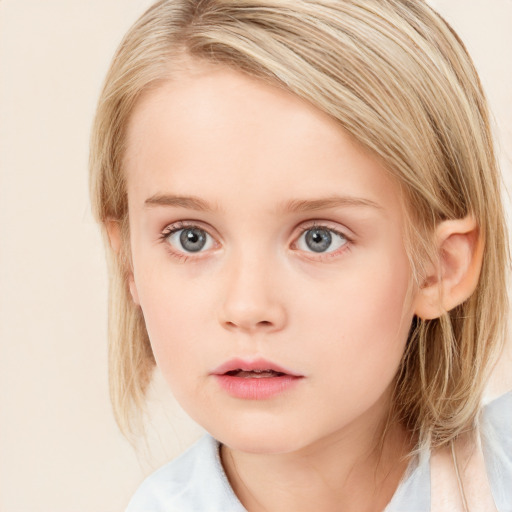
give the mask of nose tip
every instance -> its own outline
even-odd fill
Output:
[[[252,333],[263,331],[267,333],[282,329],[286,323],[286,311],[282,300],[281,289],[276,288],[275,283],[267,273],[255,272],[255,268],[247,269],[232,274],[225,295],[221,310],[220,322],[226,329],[242,331]]]

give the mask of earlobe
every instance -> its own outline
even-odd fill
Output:
[[[436,229],[436,240],[437,262],[432,263],[429,273],[424,279],[415,299],[415,314],[422,319],[435,319],[459,305],[469,298],[477,287],[482,264],[484,240],[473,217],[469,216],[462,219],[442,221]]]
[[[115,254],[119,256],[121,252],[122,244],[122,238],[121,225],[119,221],[115,220],[107,220],[105,224],[110,244]],[[138,294],[132,270],[131,269],[127,272],[127,276],[128,284],[129,288],[132,299],[135,304],[140,305]]]
[[[129,277],[128,277],[130,293],[132,297],[133,302],[137,305],[140,306],[140,302],[139,300],[138,293],[134,279],[133,273],[130,273]]]
[[[121,231],[120,222],[116,220],[107,220],[105,223],[105,227],[107,232],[110,244],[113,251],[117,254],[119,254],[121,246]]]

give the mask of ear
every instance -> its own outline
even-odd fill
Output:
[[[435,319],[459,305],[471,296],[477,286],[482,264],[484,242],[475,220],[470,215],[462,219],[442,221],[436,229],[436,246],[438,258],[429,268],[428,273],[420,287],[415,299],[415,314],[422,319]]]
[[[121,247],[121,242],[122,242],[120,222],[117,220],[112,220],[110,219],[105,222],[105,228],[106,228],[110,244],[112,249],[116,255],[119,255]]]
[[[106,228],[110,244],[114,252],[117,256],[121,255],[123,244],[123,237],[120,222],[117,220],[109,220],[104,223]],[[140,303],[132,269],[130,268],[126,274],[127,276],[130,293],[135,304],[140,305]]]

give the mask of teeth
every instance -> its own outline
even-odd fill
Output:
[[[275,372],[270,370],[255,370],[253,371],[243,371],[239,372],[237,376],[239,377],[250,378],[265,378],[277,376]]]
[[[270,369],[265,370],[261,369],[257,369],[255,370],[236,370],[226,373],[229,375],[246,378],[263,378],[278,377],[284,374]]]

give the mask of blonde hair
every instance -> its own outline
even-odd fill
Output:
[[[473,215],[485,244],[482,269],[476,292],[463,304],[433,320],[414,319],[406,349],[397,377],[392,414],[426,445],[442,446],[474,427],[487,377],[502,348],[507,311],[506,280],[508,245],[500,194],[500,180],[485,99],[478,76],[465,47],[449,25],[422,0],[162,0],[153,5],[128,32],[117,51],[101,94],[92,135],[90,171],[92,205],[95,216],[102,226],[110,265],[110,389],[115,416],[124,434],[134,433],[155,363],[140,309],[132,301],[126,280],[130,269],[128,213],[123,171],[126,129],[139,95],[163,80],[171,79],[179,73],[181,55],[222,64],[289,90],[332,116],[363,146],[373,153],[399,182],[408,203],[408,251],[417,283],[421,283],[424,262],[432,256],[432,235],[439,221]],[[117,255],[108,244],[106,225],[110,220],[121,223],[125,242]]]

